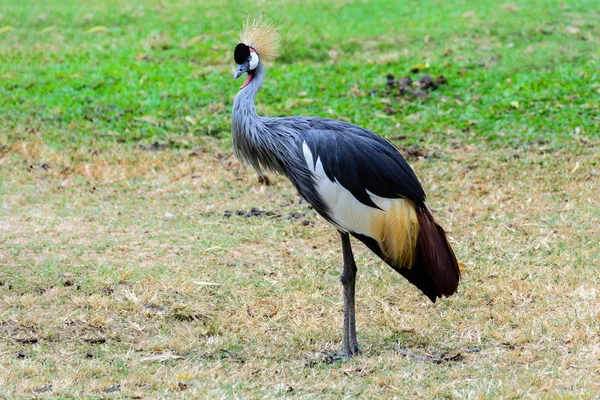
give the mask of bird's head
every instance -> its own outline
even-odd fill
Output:
[[[253,19],[247,19],[240,34],[240,42],[236,47],[234,51],[234,60],[238,66],[234,75],[235,80],[244,73],[248,74],[240,90],[246,87],[251,81],[260,63],[264,60],[269,60],[273,59],[277,56],[279,44],[279,37],[277,29],[273,24],[261,17]]]
[[[243,43],[239,43],[236,47],[234,52],[234,56],[235,62],[239,65],[234,75],[234,79],[236,79],[244,73],[247,73],[246,79],[240,89],[241,90],[249,84],[253,77],[254,71],[258,66],[260,59],[255,49]]]

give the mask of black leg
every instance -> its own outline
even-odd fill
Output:
[[[340,278],[344,291],[344,325],[343,356],[350,356],[361,353],[357,342],[356,334],[355,313],[355,286],[357,269],[352,252],[349,234],[340,232],[342,243],[343,258],[344,266],[342,274]]]

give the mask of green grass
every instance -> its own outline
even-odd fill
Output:
[[[163,139],[188,133],[224,137],[229,133],[229,111],[238,83],[232,82],[232,49],[235,44],[235,33],[249,9],[267,14],[282,27],[283,55],[269,70],[269,78],[259,100],[267,113],[274,115],[304,114],[344,117],[385,135],[400,130],[416,138],[468,137],[503,143],[548,138],[567,139],[578,126],[586,136],[599,134],[598,38],[600,31],[596,22],[600,16],[594,1],[563,3],[552,1],[521,2],[514,7],[504,7],[493,1],[478,2],[477,6],[450,2],[349,2],[309,3],[275,2],[256,7],[255,2],[151,2],[120,4],[110,1],[90,6],[73,2],[57,3],[29,2],[10,2],[3,8],[0,26],[15,28],[0,35],[0,101],[2,130],[43,126],[48,141],[54,144],[80,143],[88,138],[129,141]],[[393,105],[402,112],[388,118],[379,97],[367,95],[371,90],[384,88],[386,74],[407,75],[413,65],[429,63],[429,75],[444,74],[450,82],[427,101]],[[355,84],[363,92],[362,96],[349,95]],[[312,103],[293,101],[300,97],[310,98]],[[194,117],[195,125],[185,121],[186,116]],[[151,115],[150,123],[139,119]],[[407,119],[418,112],[419,119]]]
[[[223,2],[219,1],[53,2],[8,0],[0,8],[0,359],[0,396],[73,398],[240,397],[333,397],[520,398],[595,397],[600,387],[598,359],[600,260],[600,148],[599,9],[595,1],[444,2],[334,1]],[[305,204],[283,178],[274,178],[274,186],[263,186],[231,156],[230,109],[240,83],[232,80],[235,33],[249,12],[265,13],[282,28],[281,57],[272,64],[256,105],[261,115],[311,115],[346,119],[391,138],[405,150],[416,144],[427,157],[410,159],[464,267],[459,293],[434,305],[356,242],[354,246],[358,265],[357,324],[363,354],[346,363],[327,364],[321,351],[338,351],[341,339],[340,248],[336,233]],[[444,75],[449,82],[423,100],[414,101],[384,94],[388,72],[398,76]],[[459,356],[460,360],[435,364],[404,356],[398,349],[408,347],[410,354]],[[254,207],[274,212],[270,217],[246,218],[235,214]],[[409,72],[416,65],[429,65],[417,74]]]

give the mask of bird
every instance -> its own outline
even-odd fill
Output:
[[[343,289],[343,341],[341,357],[346,358],[360,353],[356,332],[355,295],[357,269],[349,237],[354,237],[426,295],[432,301],[455,294],[460,278],[459,265],[445,232],[426,203],[426,195],[417,177],[398,149],[391,142],[367,129],[342,121],[309,116],[263,117],[257,114],[254,103],[255,97],[265,80],[265,61],[272,61],[279,53],[279,35],[277,26],[262,16],[247,19],[240,32],[239,42],[234,50],[234,60],[237,65],[234,75],[234,80],[246,73],[245,79],[234,99],[232,111],[232,133],[234,153],[244,163],[255,169],[260,176],[266,176],[265,171],[285,176],[313,209],[339,232],[343,262],[340,278]]]

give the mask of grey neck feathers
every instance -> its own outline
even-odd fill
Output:
[[[254,75],[250,83],[235,96],[232,115],[232,132],[234,149],[238,158],[248,163],[261,174],[263,169],[275,172],[284,173],[282,165],[287,157],[286,147],[290,144],[291,137],[284,132],[277,132],[267,127],[265,123],[266,119],[257,115],[254,105],[254,99],[264,80],[265,73],[263,64],[260,62],[254,71]]]

